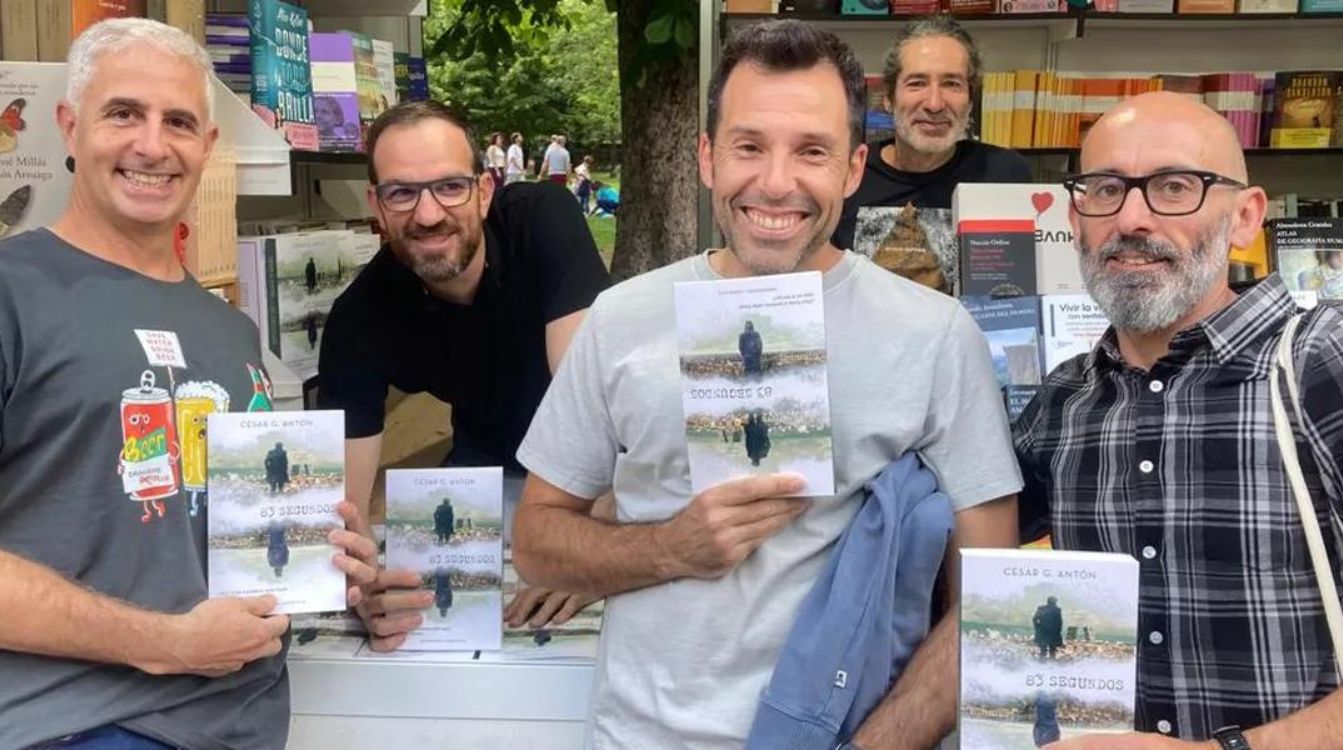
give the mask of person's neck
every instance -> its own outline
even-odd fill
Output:
[[[957,144],[945,151],[928,153],[918,151],[911,145],[902,141],[898,135],[881,150],[881,157],[888,165],[897,170],[918,173],[930,172],[944,165],[950,161],[956,152]]]
[[[481,243],[466,269],[450,280],[435,283],[425,282],[426,289],[434,296],[446,302],[464,306],[472,304],[479,288],[486,262],[486,239],[482,236]]]
[[[178,282],[185,278],[186,272],[173,250],[177,221],[164,226],[145,226],[111,220],[85,208],[76,192],[64,213],[48,228],[67,243],[90,255],[159,281]]]
[[[1170,343],[1177,334],[1192,327],[1227,307],[1235,301],[1238,295],[1228,287],[1224,285],[1207,296],[1187,313],[1170,326],[1156,331],[1144,332],[1116,329],[1119,349],[1125,363],[1144,372],[1148,371],[1169,352]]]
[[[722,278],[741,278],[761,275],[742,263],[732,248],[711,249],[708,259],[709,267]],[[844,256],[844,252],[827,242],[790,272],[818,271],[824,273],[838,264]]]

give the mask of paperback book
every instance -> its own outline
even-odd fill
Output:
[[[1087,734],[1132,732],[1134,727],[1139,565],[1131,555],[1015,549],[975,549],[961,552],[959,739],[961,750],[1029,750]]]
[[[833,495],[833,466],[827,372],[825,327],[821,275],[813,272],[753,278],[676,283],[675,291],[683,406],[692,485],[695,493],[726,480],[751,475],[793,471],[806,479],[803,496]]]
[[[1343,218],[1316,218],[1276,219],[1269,222],[1272,245],[1277,270],[1297,304],[1308,309],[1320,303],[1343,303]]]
[[[1071,295],[1048,295],[1041,297],[1041,318],[1044,348],[1045,375],[1067,360],[1090,352],[1109,327],[1109,321],[1104,312],[1090,296],[1083,294]]]
[[[972,220],[962,219],[956,223],[961,256],[961,293],[965,295],[982,295],[996,297],[1031,295],[1036,293],[1035,224],[1032,219]]]
[[[305,9],[277,0],[249,0],[250,34],[244,36],[250,39],[251,97],[253,108],[270,127],[282,129],[286,138],[295,149],[317,150],[319,146],[318,130],[314,120],[309,52],[308,15]],[[219,63],[215,65],[216,72],[223,72]]]
[[[344,415],[342,411],[256,412],[209,413],[207,430],[208,532],[209,597],[274,595],[278,601],[275,612],[285,614],[341,611],[346,608],[346,575],[331,562],[338,549],[327,541],[330,531],[344,526],[335,506],[344,499]]]
[[[386,563],[389,569],[416,570],[425,590],[433,592],[434,602],[422,611],[423,625],[408,635],[404,649],[423,651],[458,651],[499,650],[502,641],[503,529],[502,468],[480,468],[388,470],[386,482]]]
[[[988,341],[999,387],[1014,385],[1039,385],[1041,381],[1041,367],[1039,297],[992,298],[971,296],[961,298],[962,304],[975,320]]]
[[[66,210],[73,179],[65,145],[54,118],[57,103],[64,97],[67,78],[65,64],[55,64],[0,61],[0,238],[51,224]]]
[[[957,242],[952,223],[952,213],[949,209],[919,208],[911,204],[903,207],[859,207],[852,250],[868,257],[877,265],[893,273],[952,296],[959,294],[960,265]]]

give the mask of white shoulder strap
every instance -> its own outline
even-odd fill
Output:
[[[1343,670],[1343,610],[1335,584],[1320,527],[1299,461],[1294,434],[1282,400],[1278,374],[1278,368],[1284,373],[1293,407],[1299,423],[1304,425],[1304,421],[1292,352],[1295,333],[1302,316],[1296,315],[1287,321],[1279,341],[1276,366],[1269,381],[1276,436],[1304,529],[1308,546],[1322,598],[1335,657],[1336,669]]]

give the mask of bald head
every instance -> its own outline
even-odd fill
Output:
[[[1082,145],[1081,158],[1082,172],[1111,171],[1130,174],[1141,174],[1165,168],[1192,168],[1209,170],[1246,183],[1248,179],[1246,164],[1236,131],[1227,119],[1202,103],[1172,92],[1152,92],[1130,98],[1111,109],[1092,127]]]

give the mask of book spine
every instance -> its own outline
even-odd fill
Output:
[[[282,357],[279,312],[278,277],[276,254],[277,238],[269,238],[265,241],[264,260],[264,281],[265,287],[264,310],[266,318],[266,331],[268,348],[277,356]]]

